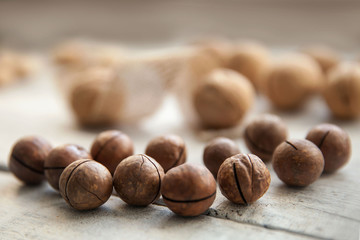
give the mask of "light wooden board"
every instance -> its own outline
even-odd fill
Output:
[[[91,239],[112,237],[146,239],[152,238],[169,239],[182,239],[186,238],[199,239],[230,239],[246,237],[248,239],[301,239],[305,238],[326,239],[359,239],[360,215],[360,180],[359,176],[360,166],[360,122],[337,122],[331,118],[321,98],[314,98],[302,111],[295,113],[285,113],[275,112],[263,97],[258,97],[255,107],[247,117],[246,121],[258,113],[269,112],[278,113],[288,123],[291,138],[303,138],[311,127],[319,123],[328,121],[337,123],[350,133],[353,145],[353,155],[349,164],[335,174],[323,176],[310,187],[299,189],[289,188],[282,184],[269,165],[272,181],[270,188],[263,198],[250,206],[239,206],[230,203],[218,192],[216,201],[207,214],[196,218],[183,218],[175,216],[166,207],[153,205],[146,208],[131,208],[114,196],[101,208],[88,212],[78,212],[69,208],[60,196],[46,184],[39,188],[24,187],[10,173],[0,172],[0,239],[53,239],[71,237]],[[5,89],[0,89],[0,111],[1,115],[0,134],[0,163],[5,165],[11,146],[17,138],[29,134],[38,134],[47,138],[55,145],[72,142],[89,147],[95,136],[100,130],[86,131],[77,127],[61,98],[49,73],[45,72],[34,80]],[[235,137],[243,152],[248,152],[241,137],[241,128],[223,132],[196,130],[190,129],[185,125],[173,99],[169,96],[158,113],[139,124],[119,127],[134,139],[136,153],[143,152],[147,142],[154,136],[164,133],[177,133],[184,137],[188,147],[189,162],[202,164],[202,153],[206,140],[216,135],[228,134]]]

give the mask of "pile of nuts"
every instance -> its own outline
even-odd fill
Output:
[[[263,45],[253,42],[234,42],[216,39],[208,39],[179,46],[174,49],[156,52],[152,55],[140,52],[136,54],[127,49],[102,46],[92,47],[85,43],[65,44],[58,48],[54,57],[56,66],[62,70],[59,78],[61,83],[71,82],[72,87],[68,89],[68,101],[79,123],[86,126],[111,125],[126,122],[126,116],[132,116],[132,122],[155,112],[161,104],[165,91],[174,94],[186,121],[191,124],[214,129],[234,127],[240,123],[255,101],[257,93],[266,97],[273,106],[281,110],[297,110],[307,102],[310,97],[317,94],[322,96],[334,116],[339,118],[348,119],[360,117],[360,64],[354,61],[342,62],[337,53],[324,46],[311,47],[275,56]],[[136,101],[140,102],[134,114],[129,112],[135,107],[129,105]],[[146,85],[147,91],[139,92]],[[136,84],[143,87],[134,87]]]
[[[206,211],[214,202],[216,195],[217,181],[222,194],[230,201],[237,204],[251,204],[263,196],[269,188],[271,180],[270,172],[264,162],[272,161],[273,167],[278,177],[288,186],[304,187],[314,182],[323,173],[331,173],[339,169],[349,161],[351,153],[351,143],[348,134],[337,126],[330,124],[321,124],[310,130],[305,139],[288,139],[288,131],[286,125],[279,117],[272,115],[261,115],[248,124],[244,132],[245,143],[253,154],[243,154],[232,140],[222,137],[214,139],[206,145],[203,156],[204,166],[186,163],[187,148],[183,139],[175,135],[158,136],[149,142],[144,154],[135,154],[132,140],[125,134],[119,131],[113,130],[100,133],[93,142],[90,153],[79,145],[67,144],[52,148],[48,142],[40,137],[24,137],[14,145],[10,155],[9,168],[16,177],[28,185],[40,184],[45,178],[53,188],[59,191],[61,195],[70,206],[79,210],[89,210],[99,207],[109,199],[114,188],[120,198],[129,205],[146,206],[156,201],[161,196],[167,207],[175,213],[182,216],[197,216]]]

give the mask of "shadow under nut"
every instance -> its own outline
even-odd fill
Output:
[[[88,210],[97,208],[106,202],[112,194],[112,177],[109,171],[102,165],[92,160],[77,160],[68,166],[61,175],[59,185],[61,194],[68,204],[72,207],[78,210]]]
[[[271,180],[270,174],[266,166],[261,159],[254,155],[250,154],[249,155],[243,154],[238,154],[227,159],[220,167],[218,175],[218,181],[220,189],[224,196],[232,202],[238,204],[249,204],[254,202],[263,196],[269,188]]]
[[[206,197],[200,199],[192,200],[176,200],[168,198],[164,195],[163,194],[163,199],[166,205],[175,213],[184,216],[197,216],[206,211],[211,205],[214,201],[216,196],[216,192],[214,192],[214,193]]]
[[[164,171],[160,165],[160,164],[150,157],[142,154],[131,156],[122,161],[118,166],[115,171],[113,181],[114,187],[120,198],[127,203],[131,205],[142,206],[146,206],[150,204],[158,199],[160,195],[160,190],[162,182],[162,179],[164,175]]]

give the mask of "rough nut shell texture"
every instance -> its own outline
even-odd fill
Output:
[[[278,177],[286,184],[290,186],[294,186],[303,187],[308,185],[312,183],[319,178],[323,171],[324,167],[324,160],[323,156],[321,152],[316,145],[311,142],[307,140],[299,139],[293,139],[284,142],[278,146],[275,150],[273,157],[273,167]]]
[[[122,200],[131,205],[145,206],[150,204],[159,198],[162,179],[164,175],[164,171],[162,167],[152,158],[143,154],[137,154],[129,157],[123,160],[118,166],[115,171],[113,181],[114,187],[117,192]]]
[[[216,195],[216,182],[212,174],[206,167],[192,164],[183,164],[168,171],[163,180],[161,191],[164,201],[168,208],[177,214],[183,216],[198,216],[207,210],[211,205],[215,199]]]
[[[68,166],[63,172],[60,178],[59,185],[60,192],[62,196],[70,206],[78,210],[88,210],[97,208],[106,202],[111,195],[113,187],[112,182],[112,177],[108,169],[101,164],[93,160],[77,160]]]
[[[227,159],[221,166],[218,173],[218,181],[220,189],[224,196],[232,202],[238,204],[248,204],[254,202],[263,196],[270,186],[271,178],[270,174],[266,166],[261,159],[254,155],[250,154],[238,154]]]

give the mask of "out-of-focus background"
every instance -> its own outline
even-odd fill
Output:
[[[317,43],[326,44],[341,50],[352,52],[359,52],[360,38],[360,29],[358,25],[360,21],[360,3],[356,0],[243,0],[236,1],[202,0],[168,1],[161,0],[147,1],[117,1],[113,0],[99,1],[90,0],[66,1],[48,1],[36,0],[32,1],[8,0],[1,0],[0,5],[0,44],[34,48],[42,48],[51,46],[63,39],[76,36],[81,36],[113,41],[121,41],[129,44],[160,45],[175,42],[202,35],[218,35],[234,39],[241,38],[256,39],[274,47],[299,46]]]

